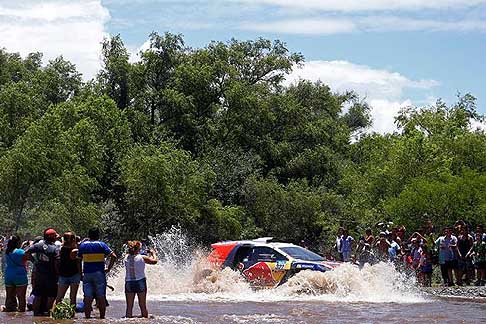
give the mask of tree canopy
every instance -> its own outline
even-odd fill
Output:
[[[140,52],[138,62],[130,61],[128,51],[119,35],[108,38],[102,43],[102,68],[94,79],[84,82],[75,66],[61,57],[44,64],[40,52],[24,57],[0,49],[0,214],[3,230],[36,233],[48,226],[85,233],[90,226],[101,226],[114,242],[156,234],[178,224],[200,241],[207,243],[223,239],[251,238],[259,235],[274,236],[283,240],[316,244],[328,241],[338,226],[345,225],[354,231],[361,231],[381,220],[393,220],[416,230],[427,217],[441,226],[460,218],[475,224],[486,222],[486,134],[470,124],[485,118],[476,110],[476,99],[470,94],[459,96],[457,102],[449,105],[441,101],[426,107],[406,107],[396,118],[397,132],[383,135],[370,132],[371,119],[369,106],[353,92],[335,93],[324,83],[301,80],[290,84],[284,82],[289,73],[305,59],[300,53],[291,53],[283,42],[266,40],[213,42],[202,48],[189,48],[181,35],[151,33],[149,49]]]

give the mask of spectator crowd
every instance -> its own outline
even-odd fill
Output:
[[[31,309],[34,316],[48,316],[58,303],[62,302],[69,289],[69,303],[85,314],[85,318],[90,318],[93,308],[92,304],[95,299],[101,320],[105,317],[107,303],[106,299],[107,281],[107,274],[112,270],[117,257],[107,244],[100,240],[100,231],[95,228],[89,230],[87,238],[83,239],[71,232],[67,232],[61,237],[54,229],[50,228],[45,230],[42,237],[22,242],[19,236],[14,235],[1,239],[0,246],[3,252],[2,257],[2,266],[5,288],[5,304],[1,310],[5,312],[24,312]],[[132,317],[132,312],[135,296],[137,296],[142,316],[148,317],[146,302],[147,286],[145,276],[145,264],[157,264],[157,257],[153,250],[143,248],[142,243],[138,241],[128,241],[127,246],[127,252],[124,261],[126,273],[125,279],[126,317]],[[77,304],[77,294],[81,281],[84,297],[82,302]],[[27,289],[30,283],[32,289],[29,298],[27,298]],[[29,281],[29,265],[32,269]]]
[[[95,228],[89,230],[87,237],[83,239],[69,231],[60,236],[53,228],[44,230],[42,237],[37,237],[33,240],[22,241],[19,236],[13,235],[0,239],[0,247],[2,251],[2,266],[6,296],[2,311],[9,312],[32,310],[34,316],[46,316],[62,301],[69,289],[69,303],[84,313],[86,318],[91,318],[94,300],[101,319],[105,318],[106,306],[107,275],[112,269],[117,259],[116,255],[105,242],[100,240],[100,231]],[[484,286],[486,282],[486,235],[481,225],[477,225],[473,231],[471,226],[463,221],[457,221],[453,226],[443,228],[441,233],[437,234],[431,221],[427,221],[420,230],[407,236],[406,227],[384,222],[376,224],[375,236],[372,229],[366,229],[363,235],[356,240],[351,236],[346,228],[339,228],[335,241],[333,253],[327,253],[326,258],[355,263],[361,268],[368,264],[372,265],[380,261],[392,263],[402,270],[416,274],[419,283],[425,286],[431,286],[433,269],[438,268],[445,286],[468,285]],[[145,242],[135,241],[127,241],[124,259],[125,276],[126,317],[132,317],[135,295],[138,299],[142,317],[149,317],[146,303],[147,285],[145,271],[145,264],[157,264],[157,257],[154,251],[147,248]],[[77,303],[77,294],[81,281],[84,298],[82,303]],[[30,283],[31,289],[30,295],[27,299],[27,290]],[[28,271],[30,265],[32,270]]]
[[[425,286],[431,286],[434,266],[438,265],[444,286],[460,286],[473,284],[477,286],[484,286],[486,282],[486,234],[482,225],[477,225],[474,229],[464,221],[457,221],[454,225],[443,228],[441,233],[437,234],[431,221],[427,221],[420,230],[407,236],[405,226],[395,226],[390,222],[384,222],[376,224],[378,236],[374,237],[372,229],[366,229],[365,233],[356,241],[344,227],[339,228],[334,245],[335,256],[340,261],[357,263],[361,268],[366,264],[374,264],[381,261],[387,261],[406,271],[415,273],[419,283]]]

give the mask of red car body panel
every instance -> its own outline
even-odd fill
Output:
[[[237,242],[222,242],[220,243],[215,243],[210,246],[214,249],[213,250],[208,257],[208,261],[213,265],[216,267],[218,267],[222,266],[229,254],[232,250],[237,244]]]

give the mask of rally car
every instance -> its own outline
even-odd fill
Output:
[[[323,272],[331,270],[341,264],[341,262],[328,261],[319,255],[304,248],[293,244],[286,243],[272,242],[272,238],[259,238],[259,239],[244,241],[228,241],[216,243],[211,245],[213,249],[208,258],[209,262],[215,267],[220,268],[228,267],[236,271],[240,271],[243,276],[255,287],[269,288],[279,286],[285,282],[296,273],[303,270],[310,270]]]

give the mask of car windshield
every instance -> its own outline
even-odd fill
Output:
[[[324,258],[323,258],[317,254],[303,248],[301,247],[296,246],[292,247],[284,247],[280,248],[281,250],[290,256],[296,259],[298,259],[306,261],[324,261]]]

